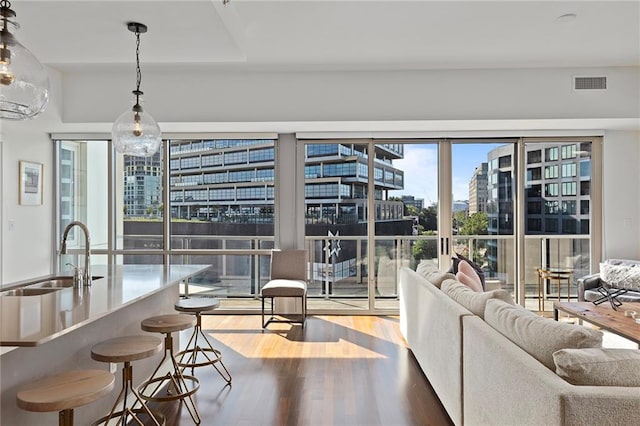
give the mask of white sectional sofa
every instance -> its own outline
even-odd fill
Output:
[[[497,331],[482,318],[459,304],[421,275],[406,267],[401,269],[399,281],[401,306],[400,311],[401,330],[410,348],[455,425],[569,425],[640,424],[640,388],[609,386],[582,386],[572,385],[559,376],[554,371]],[[501,301],[490,301],[488,305],[508,304]]]

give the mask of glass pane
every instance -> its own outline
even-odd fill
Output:
[[[108,235],[108,189],[107,170],[108,146],[107,141],[94,141],[57,141],[59,178],[58,184],[58,201],[60,214],[58,221],[58,238],[61,243],[65,229],[72,221],[78,221],[85,224],[89,230],[92,250],[101,249],[107,249]],[[82,266],[84,261],[85,238],[80,227],[72,226],[68,231],[66,239],[68,254],[60,256],[59,266],[61,271],[70,271],[71,267],[67,263]]]
[[[368,309],[367,249],[366,238],[367,233],[368,151],[366,144],[326,143],[324,144],[306,144],[305,149],[305,229],[307,247],[311,264],[311,280],[308,291],[310,298],[309,309]],[[382,191],[376,188],[377,210],[376,214],[382,214]],[[379,180],[383,183],[385,168],[379,170]],[[349,303],[342,302],[349,298]]]
[[[486,289],[504,288],[515,294],[515,268],[513,252],[515,246],[514,227],[514,200],[515,150],[514,143],[501,143],[494,141],[485,141],[476,143],[454,143],[452,147],[452,180],[454,201],[452,211],[453,252],[461,254],[476,263],[483,270]],[[530,175],[539,178],[542,169],[531,168]]]
[[[380,214],[376,214],[375,269],[375,309],[398,309],[398,281],[400,268],[404,266],[415,268],[421,262],[430,262],[438,266],[437,249],[438,149],[436,144],[376,144],[376,166],[384,171],[385,180],[375,182],[381,193]]]
[[[151,157],[144,157],[116,155],[115,189],[116,241],[116,248],[128,250],[163,250],[163,216],[164,210],[163,201],[163,150],[161,149]]]
[[[242,250],[273,249],[274,224],[275,140],[271,139],[181,139],[169,141],[169,166],[171,230],[170,239],[172,249],[191,250]],[[216,297],[254,297],[258,292],[255,259],[259,258],[251,254],[243,255],[233,254],[209,255],[195,254],[186,256],[172,256],[172,262],[204,263],[212,265],[210,273],[216,275],[215,291]],[[225,308],[233,308],[233,303],[225,301]],[[246,307],[246,301],[237,302],[238,307]],[[202,282],[211,281],[210,276]]]
[[[260,302],[258,298],[262,286],[270,279],[270,255],[241,255],[221,254],[219,255],[172,255],[171,264],[188,264],[209,265],[208,269],[193,277],[181,287],[181,295],[194,295],[215,297],[221,299],[221,306],[227,309],[260,309]],[[238,298],[245,299],[240,301]]]
[[[566,288],[560,293],[556,282],[541,282],[538,289],[538,269],[549,270],[565,270],[571,274],[569,288],[571,297],[575,297],[575,283],[577,279],[590,273],[590,210],[591,146],[590,142],[577,141],[573,142],[557,142],[551,141],[547,143],[528,143],[524,146],[527,154],[540,151],[549,154],[538,158],[536,162],[527,163],[527,171],[536,168],[549,170],[534,180],[529,172],[525,181],[527,190],[525,196],[525,230],[526,234],[525,255],[525,295],[528,309],[536,310],[540,307],[546,310],[552,310],[552,300],[566,299]],[[539,302],[539,291],[543,297]],[[531,191],[534,187],[540,189]]]

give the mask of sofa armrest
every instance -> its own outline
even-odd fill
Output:
[[[600,274],[593,274],[591,275],[585,276],[577,280],[578,288],[578,301],[583,302],[585,301],[584,295],[585,291],[591,289],[595,289],[601,286]]]
[[[581,386],[572,386],[572,391],[562,395],[566,426],[576,426],[588,424],[605,424],[618,425],[635,423],[638,419],[638,412],[640,412],[640,388],[635,387]]]

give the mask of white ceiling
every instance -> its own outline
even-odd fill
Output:
[[[141,62],[143,68],[196,66],[206,68],[241,70],[280,70],[453,69],[478,68],[640,66],[640,1],[465,1],[307,1],[232,0],[225,6],[221,0],[167,1],[120,1],[110,0],[48,1],[14,0],[12,5],[21,28],[15,36],[43,62],[63,72],[95,67],[131,67],[135,58],[135,36],[126,29],[126,21],[139,21],[149,26],[149,32],[141,36]],[[566,13],[576,13],[576,19],[567,21],[556,19]]]

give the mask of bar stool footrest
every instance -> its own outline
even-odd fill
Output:
[[[148,380],[141,384],[138,391],[141,398],[147,401],[156,402],[160,402],[173,401],[189,397],[195,393],[200,387],[199,381],[195,376],[184,375],[180,378],[175,378],[168,373],[167,375]],[[161,392],[166,392],[166,395],[157,395],[157,391],[155,395],[146,395],[144,392],[148,386],[153,384],[157,384],[156,389]],[[188,381],[192,383],[191,389],[186,388],[183,390],[176,389],[175,382],[184,382],[184,386],[187,386],[186,381]],[[165,381],[170,388],[163,389],[159,386]]]
[[[209,365],[219,362],[221,362],[222,355],[220,351],[216,349],[206,348],[202,348],[198,346],[198,347],[181,351],[176,354],[176,358],[180,360],[176,363],[182,368],[191,368]],[[198,362],[197,357],[197,353],[202,353],[206,360],[207,361],[201,360],[203,361]],[[215,357],[210,357],[206,353],[211,353],[215,355]],[[182,362],[182,360],[185,356],[188,360],[187,362]]]
[[[153,424],[157,424],[161,426],[166,426],[166,417],[160,412],[153,410],[150,411],[155,419],[152,419],[148,412],[142,408],[138,408],[136,409],[132,409],[122,410],[103,417],[90,425],[93,426],[99,426],[103,425],[106,426],[116,419],[123,419],[125,412],[127,413],[128,425],[132,419],[136,419],[139,424],[148,424],[145,420],[149,420]],[[120,420],[114,424],[120,424]]]

